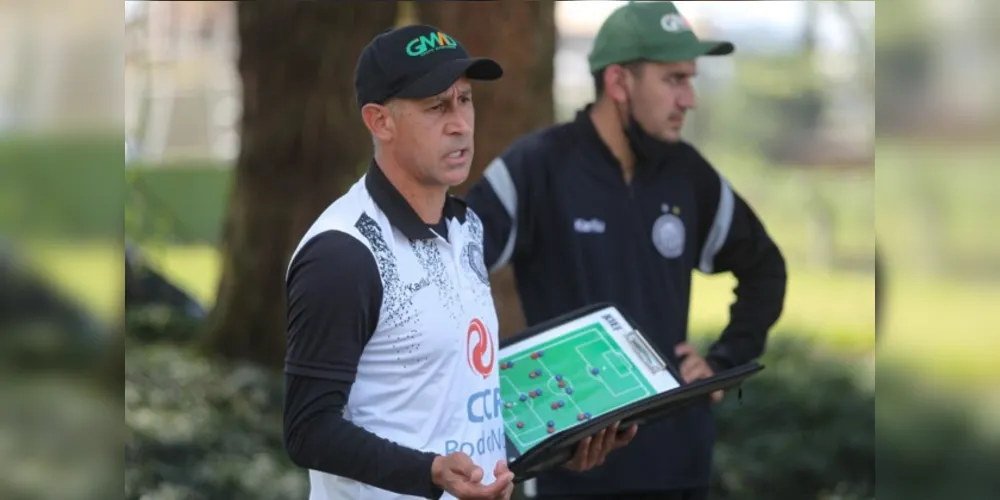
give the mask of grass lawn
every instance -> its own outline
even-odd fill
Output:
[[[964,384],[1000,377],[1000,366],[995,361],[995,353],[1000,351],[1000,338],[980,319],[1000,303],[1000,286],[901,278],[893,281],[883,342],[879,350],[879,361],[899,361],[910,364],[926,375]],[[837,350],[849,353],[870,353],[874,345],[874,284],[872,276],[860,273],[826,273],[792,268],[785,311],[775,329],[774,336],[806,336],[818,339]],[[50,278],[103,318],[112,318],[120,312],[123,281],[121,254],[109,246],[43,246],[32,249],[31,255],[46,263],[43,269]],[[205,304],[212,304],[218,278],[219,262],[217,253],[210,247],[151,247],[146,249],[149,259]],[[727,322],[734,281],[727,276],[707,277],[696,274],[690,328],[694,332],[718,332]]]
[[[992,382],[1000,378],[1000,367],[995,360],[995,354],[1000,351],[1000,336],[996,335],[996,327],[983,319],[1000,304],[1000,285],[975,284],[939,279],[902,276],[893,278],[884,315],[881,345],[878,350],[878,363],[893,362],[913,367],[922,376],[971,388],[990,389]],[[794,335],[815,338],[832,347],[849,352],[871,352],[874,346],[874,279],[870,275],[841,273],[831,274],[792,269],[785,310],[775,329],[774,336]],[[718,331],[725,323],[735,281],[725,276],[709,278],[696,277],[692,309],[692,331]]]
[[[794,335],[820,339],[853,352],[870,352],[874,346],[874,280],[872,276],[856,273],[841,273],[829,274],[803,269],[791,269],[784,312],[775,328],[775,335]],[[729,321],[729,307],[734,299],[733,290],[737,282],[729,275],[707,277],[696,273],[694,281],[691,314],[691,330],[697,332],[719,332]]]

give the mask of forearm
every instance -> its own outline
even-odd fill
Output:
[[[768,332],[780,316],[783,309],[787,283],[787,273],[784,259],[776,247],[764,253],[752,266],[733,271],[738,283],[735,292],[736,299],[730,309],[730,321],[718,340],[712,345],[706,358],[715,370],[726,369],[749,362],[761,356],[766,344]]]
[[[435,455],[405,447],[376,435],[343,418],[342,413],[345,404],[348,384],[326,380],[289,376],[286,385],[287,392],[285,422],[285,438],[287,451],[293,462],[298,466],[356,480],[388,491],[427,498],[438,498],[443,493],[431,481],[431,468]]]

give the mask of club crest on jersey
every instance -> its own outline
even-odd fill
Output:
[[[470,322],[467,333],[467,341],[466,354],[468,364],[472,371],[485,379],[492,373],[495,362],[495,351],[493,339],[484,323],[480,319],[476,318]]]
[[[471,242],[466,245],[465,252],[466,262],[470,269],[483,284],[489,284],[489,279],[488,272],[486,268],[482,248],[481,246]]]
[[[655,220],[652,230],[652,242],[659,253],[666,258],[677,258],[683,254],[685,246],[686,231],[683,221],[677,216],[671,213],[665,213]]]

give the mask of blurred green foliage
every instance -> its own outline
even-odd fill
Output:
[[[127,187],[126,210],[129,236],[135,239],[179,243],[196,243],[219,244],[232,177],[231,170],[214,165],[202,164],[184,164],[154,167],[135,165],[126,171]]]
[[[280,375],[251,366],[214,363],[180,347],[150,346],[132,343],[125,365],[126,442],[125,499],[187,499],[252,498],[262,500],[307,497],[307,480],[305,472],[294,467],[287,458],[282,441],[282,380]]]
[[[126,321],[127,327],[126,332],[127,340],[147,344],[170,344],[177,345],[197,341],[203,333],[201,320],[181,314],[177,308],[164,305],[145,305],[126,311]]]
[[[768,368],[743,385],[742,399],[731,393],[717,409],[718,441],[716,452],[717,472],[712,487],[712,499],[744,500],[767,498],[793,499],[816,498],[866,499],[875,497],[875,394],[859,382],[854,363],[816,353],[803,343],[783,339],[772,343],[762,361]]]
[[[877,428],[876,445],[878,452],[876,463],[879,479],[877,494],[881,500],[930,500],[949,498],[966,500],[995,499],[1000,491],[1000,442],[995,432],[996,421],[979,423],[968,410],[985,401],[957,397],[953,391],[929,391],[914,385],[911,374],[880,362],[878,384],[882,390],[876,413]]]
[[[0,231],[19,235],[50,236],[58,234],[60,238],[89,237],[118,237],[121,233],[121,208],[124,203],[124,190],[118,182],[118,159],[122,157],[123,142],[119,136],[95,136],[35,137],[6,136],[0,140]]]
[[[800,53],[762,58],[734,59],[735,69],[739,75],[739,85],[734,85],[732,92],[741,94],[746,93],[751,98],[793,99],[814,92],[823,90],[827,84],[822,77],[813,69],[816,63],[810,54]],[[746,120],[747,123],[756,123],[757,121]]]
[[[874,27],[876,46],[889,46],[910,43],[933,36],[934,32],[930,29],[933,19],[928,14],[925,9],[913,8],[913,3],[905,0],[879,0],[877,6],[876,13],[881,12]]]
[[[121,447],[122,431],[120,420],[121,408],[117,395],[92,383],[92,379],[51,374],[33,374],[17,373],[4,370],[0,379],[0,449],[0,497],[6,500],[49,499],[72,500],[104,500],[116,497],[121,486],[117,482],[122,465]]]
[[[117,391],[121,387],[120,356],[112,360],[111,349],[117,340],[108,325],[95,319],[81,306],[53,287],[29,267],[16,247],[0,245],[0,405],[0,499],[56,498],[70,500],[95,500],[111,498],[117,490],[113,478],[121,466],[119,408]]]
[[[37,372],[58,369],[64,371],[88,369],[101,361],[101,356],[107,346],[108,328],[62,291],[54,289],[42,275],[33,271],[13,249],[0,246],[0,373],[10,370]]]

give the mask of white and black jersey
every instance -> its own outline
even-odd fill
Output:
[[[480,219],[457,198],[448,197],[439,225],[426,225],[373,162],[366,175],[323,212],[304,236],[292,256],[287,275],[288,316],[287,393],[285,412],[285,437],[289,454],[297,464],[310,470],[311,500],[430,498],[448,498],[430,481],[433,456],[463,450],[486,472],[485,484],[492,483],[495,464],[506,457],[496,359],[498,324],[483,256],[483,234]]]

